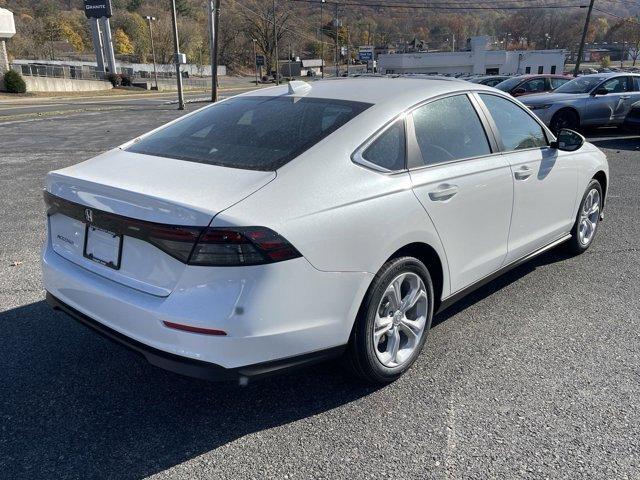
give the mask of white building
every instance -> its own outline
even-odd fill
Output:
[[[520,51],[488,50],[489,37],[471,37],[469,51],[451,52],[424,52],[401,54],[382,54],[378,56],[378,71],[383,74],[408,73],[455,74],[461,73],[489,75],[494,74],[563,73],[566,56],[565,50],[524,50]]]

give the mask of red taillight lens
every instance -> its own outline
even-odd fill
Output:
[[[234,266],[257,265],[282,261],[300,257],[300,253],[284,238],[275,232],[265,227],[245,227],[231,228],[213,227],[205,230],[200,237],[191,255],[189,264],[195,265],[218,266]]]

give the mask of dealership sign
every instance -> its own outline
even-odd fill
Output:
[[[84,4],[85,14],[88,18],[99,18],[106,17],[108,18],[112,16],[112,11],[111,0],[84,0]]]
[[[372,46],[360,46],[359,49],[359,53],[358,57],[360,61],[372,61],[374,58],[374,47]]]

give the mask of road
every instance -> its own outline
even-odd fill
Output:
[[[102,95],[75,97],[25,97],[14,99],[0,98],[0,121],[16,120],[36,116],[52,116],[75,113],[133,109],[144,107],[158,107],[175,104],[177,100],[177,92],[168,92],[158,93],[154,93]],[[185,92],[185,102],[205,103],[210,97],[210,92]],[[220,90],[219,97],[223,98],[255,89],[255,86],[247,85]]]
[[[62,314],[53,312],[43,301],[38,255],[46,231],[41,190],[46,172],[81,161],[178,116],[175,106],[149,101],[122,109],[0,120],[0,372],[0,476],[13,479],[68,478],[246,479],[283,478],[329,479],[578,478],[628,479],[640,476],[640,280],[640,138],[597,134],[593,139],[609,155],[612,178],[605,221],[591,250],[573,259],[556,249],[492,282],[435,319],[424,353],[405,377],[384,388],[365,387],[334,363],[240,387],[232,384],[213,384],[181,377],[156,369],[134,354],[95,335]]]

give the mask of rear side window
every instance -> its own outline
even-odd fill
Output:
[[[276,170],[314,145],[372,105],[366,103],[327,99],[307,98],[247,96],[233,98],[204,109],[148,136],[130,146],[127,151],[241,169],[271,171]]]
[[[418,143],[424,165],[428,165],[485,155],[491,153],[490,147],[483,127],[474,108],[466,95],[458,95],[434,101],[416,109],[413,113],[416,139]]]
[[[370,146],[366,148],[362,155],[366,161],[390,171],[397,171],[405,168],[406,148],[404,119],[399,119],[383,132]]]
[[[480,94],[480,96],[490,113],[495,123],[503,144],[506,151],[520,150],[525,149],[543,147],[547,145],[546,137],[543,129],[527,112],[517,105],[506,99],[494,95]]]

